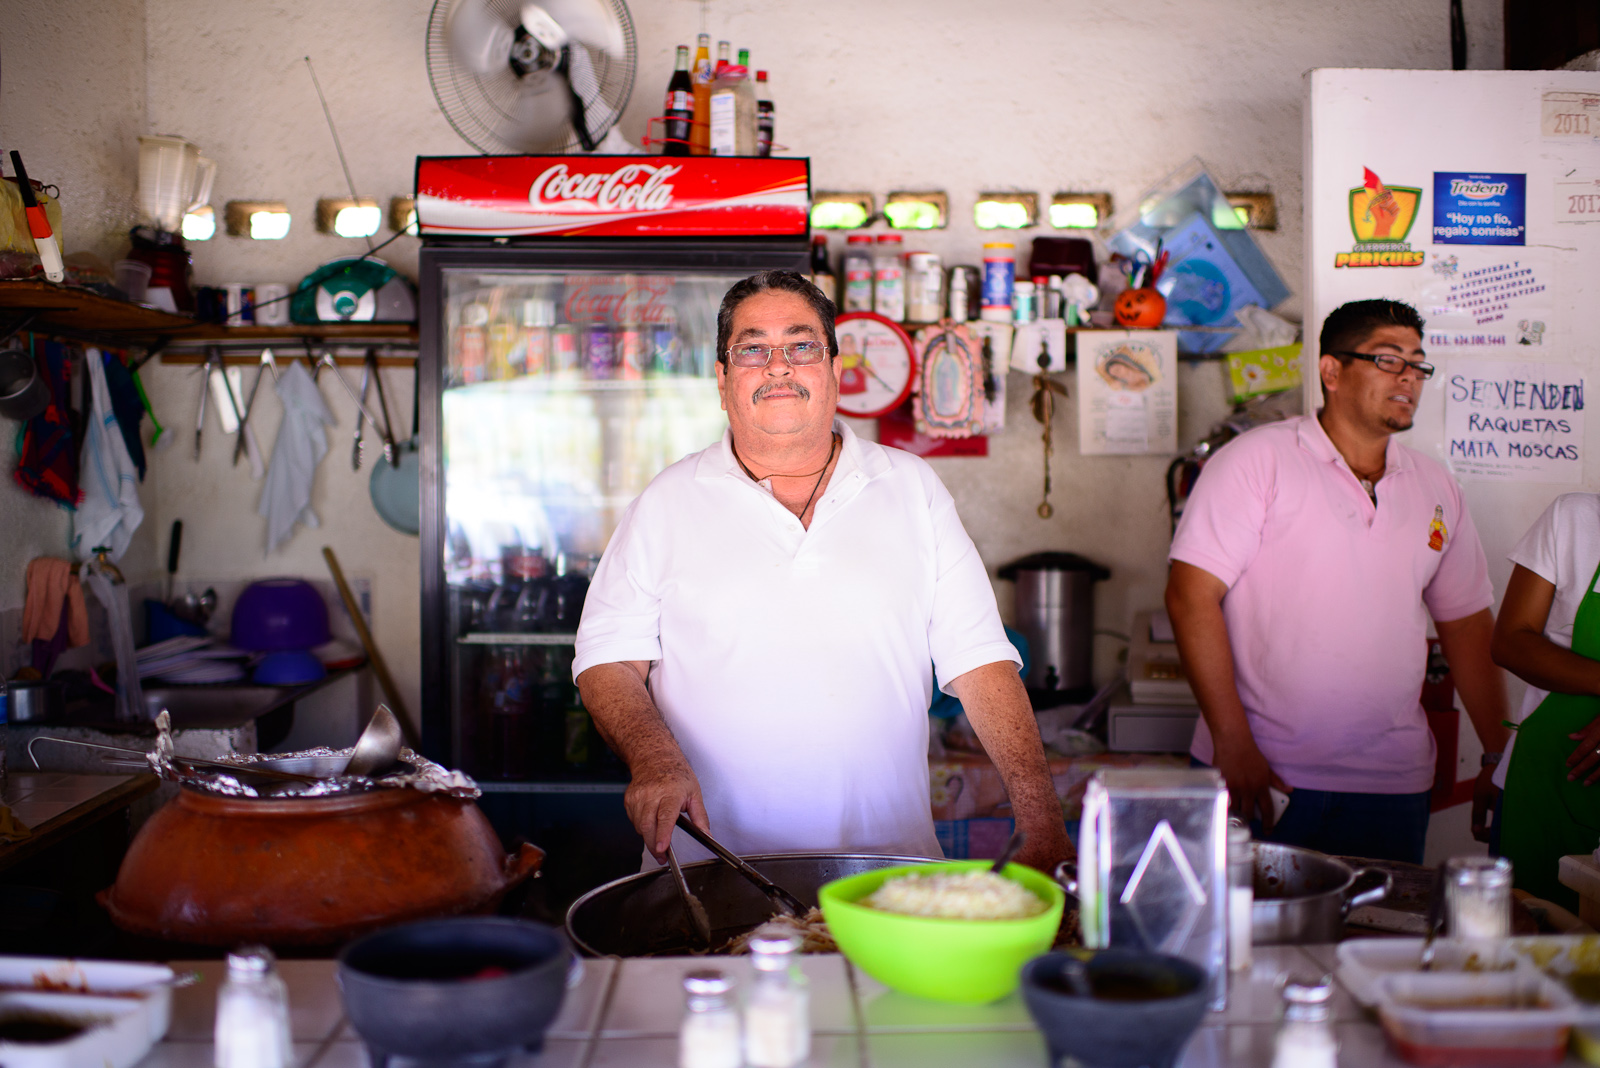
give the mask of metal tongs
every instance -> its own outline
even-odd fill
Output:
[[[807,906],[794,895],[761,874],[746,862],[691,822],[686,813],[680,813],[676,825],[762,891],[779,911],[795,918],[803,917],[808,910]]]
[[[182,771],[184,766],[225,771],[235,775],[251,775],[273,780],[300,783],[314,783],[322,781],[316,777],[249,765],[236,764],[200,758],[174,755],[171,759],[175,769]],[[149,767],[149,752],[142,750],[111,746],[72,739],[39,735],[29,740],[26,747],[27,753],[35,768],[40,766],[32,747],[39,742],[51,742],[137,757],[139,762],[124,762],[106,761],[120,766]]]

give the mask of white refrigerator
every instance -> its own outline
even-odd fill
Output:
[[[1305,372],[1307,411],[1321,403],[1315,368],[1317,335],[1328,312],[1347,301],[1381,297],[1413,302],[1426,320],[1425,350],[1436,368],[1404,443],[1447,464],[1461,483],[1487,554],[1498,600],[1510,575],[1509,550],[1558,494],[1600,490],[1600,421],[1583,408],[1600,380],[1600,73],[1571,71],[1438,71],[1323,69],[1307,73],[1304,117],[1305,233]],[[1457,780],[1476,774],[1479,745],[1463,721]],[[1520,708],[1523,684],[1512,678],[1511,708]]]

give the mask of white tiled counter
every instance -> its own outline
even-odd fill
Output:
[[[802,958],[812,995],[813,1068],[1047,1068],[1045,1043],[1017,994],[988,1005],[962,1006],[927,1001],[889,990],[835,954]],[[569,991],[561,1013],[548,1032],[544,1053],[515,1060],[513,1068],[677,1068],[677,1028],[685,1005],[679,980],[686,971],[714,965],[733,974],[743,989],[751,977],[749,958],[684,958],[586,960],[581,985]],[[1180,1068],[1270,1068],[1278,1013],[1276,981],[1283,972],[1311,976],[1334,970],[1333,946],[1256,947],[1254,971],[1233,983],[1227,1010],[1208,1016],[1180,1059]],[[279,962],[290,993],[292,1032],[300,1068],[369,1068],[365,1048],[344,1019],[332,960]],[[175,992],[172,1025],[166,1040],[142,1063],[141,1068],[210,1068],[215,991],[226,971],[223,962],[172,962],[175,969],[200,972],[203,981]],[[1339,1063],[1350,1068],[1398,1068],[1404,1063],[1387,1051],[1381,1032],[1344,990],[1336,989],[1331,1005],[1333,1026],[1340,1045]]]

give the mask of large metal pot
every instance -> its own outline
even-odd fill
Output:
[[[114,921],[127,931],[167,940],[228,946],[259,941],[271,945],[327,945],[407,920],[493,910],[504,893],[537,870],[544,853],[529,844],[507,857],[487,819],[472,801],[408,788],[381,789],[319,797],[252,798],[219,795],[185,787],[140,829],[124,859],[114,886],[99,896]]]
[[[1254,899],[1252,910],[1252,943],[1257,944],[1302,944],[1338,942],[1343,938],[1345,919],[1352,909],[1384,899],[1394,886],[1392,876],[1374,867],[1355,869],[1343,861],[1309,849],[1260,841],[1255,844]],[[1381,882],[1357,893],[1356,883],[1376,876]]]
[[[680,955],[703,950],[695,941],[680,895],[667,868],[627,876],[593,889],[575,901],[566,914],[566,928],[575,947],[589,956],[631,956]],[[772,917],[775,907],[757,888],[720,860],[709,860],[681,866],[689,886],[705,906],[711,923],[713,952],[720,951],[728,942]],[[816,906],[818,888],[834,879],[887,867],[932,862],[938,858],[863,854],[783,854],[744,857],[758,872],[795,894],[805,905]]]

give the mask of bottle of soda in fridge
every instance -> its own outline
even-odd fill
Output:
[[[772,156],[775,113],[768,80],[768,71],[762,70],[756,73],[757,118],[756,149],[757,156],[768,157]]]
[[[679,45],[677,49],[675,69],[667,88],[664,113],[662,154],[670,156],[690,155],[690,133],[694,116],[694,101],[693,86],[689,72],[689,51],[687,45]]]
[[[698,35],[696,52],[691,70],[691,78],[693,109],[693,122],[690,135],[690,150],[692,155],[703,156],[709,153],[710,86],[714,77],[709,52],[709,34]]]
[[[830,265],[827,236],[823,234],[815,234],[812,239],[812,245],[810,257],[810,270],[811,280],[824,295],[837,303],[838,299],[837,277]]]

